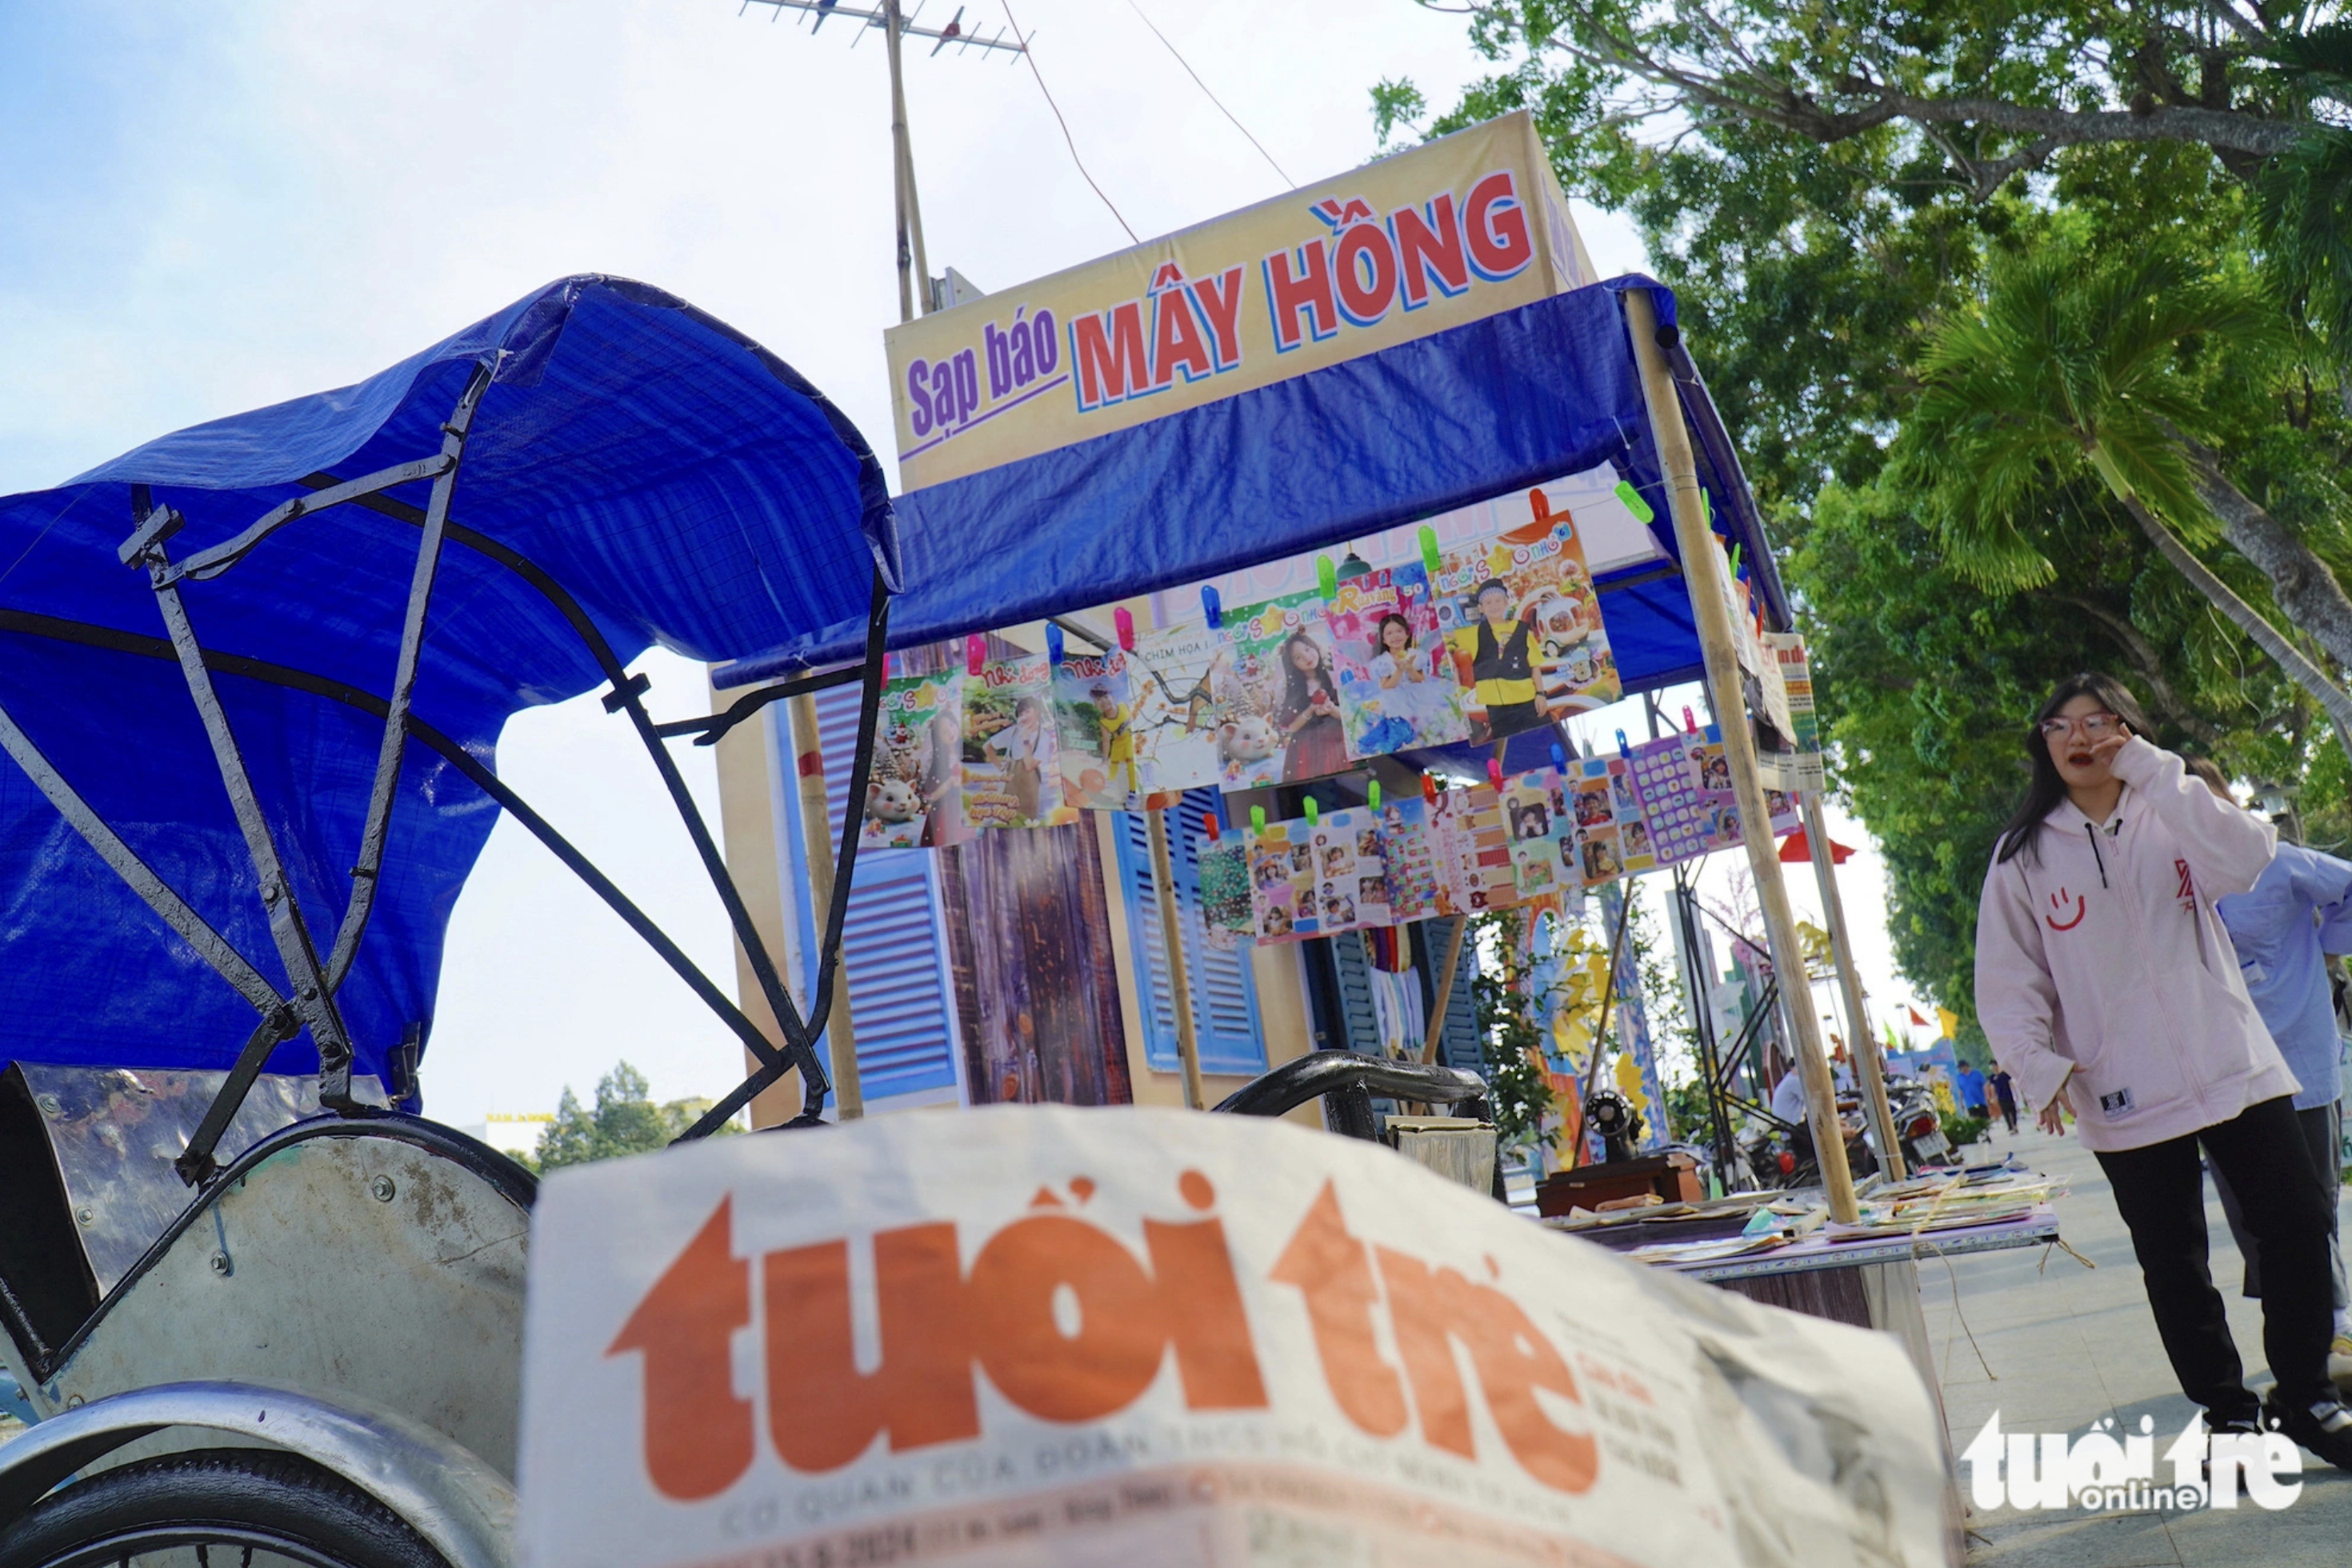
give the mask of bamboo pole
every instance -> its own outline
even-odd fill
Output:
[[[901,37],[903,26],[899,0],[884,0],[887,66],[891,96],[894,178],[897,226],[897,248],[902,323],[920,314],[929,314],[933,308],[907,117],[901,65]]]
[[[1893,1122],[1879,1043],[1869,1024],[1860,978],[1843,914],[1832,847],[1818,792],[1809,791],[1803,795],[1804,824],[1844,1001],[1856,1069],[1863,1079],[1866,1103],[1878,1141],[1881,1164],[1889,1181],[1903,1181],[1908,1173]]]
[[[786,705],[795,758],[806,872],[815,930],[803,933],[803,946],[811,948],[823,939],[823,924],[831,905],[835,879],[835,862],[820,733],[814,695],[804,693],[789,699]],[[862,1119],[863,1102],[851,997],[852,980],[845,961],[839,967],[840,982],[826,1026],[831,1069],[839,1120]]]
[[[1750,735],[1747,728],[1725,579],[1726,564],[1706,520],[1690,439],[1661,343],[1653,299],[1647,289],[1633,289],[1621,296],[1637,362],[1705,665],[1706,680],[1718,721],[1756,889],[1784,986],[1804,987],[1801,951],[1770,827]],[[1858,1211],[1829,1068],[1814,1009],[1791,1005],[1795,1051],[1808,1101],[1809,1118],[1832,1218],[1853,1222]]]
[[[1146,815],[1154,882],[1154,894],[1160,913],[1187,1107],[1198,1110],[1207,1109],[1181,936],[1182,925],[1173,878],[1164,809],[1148,809]]]

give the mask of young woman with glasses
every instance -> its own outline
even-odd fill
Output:
[[[2149,737],[2151,728],[2127,689],[2105,675],[2080,674],[2058,685],[2025,736],[2032,773],[2026,798],[2001,834],[1981,897],[1976,975],[1978,1013],[1999,1061],[2034,1104],[2046,1131],[2063,1133],[2062,1100],[2107,1175],[2135,1248],[2158,1331],[2182,1387],[2217,1431],[2252,1432],[2263,1418],[2331,1464],[2352,1469],[2352,1420],[2326,1375],[2333,1312],[2327,1240],[2336,1204],[2309,1164],[2292,1102],[2298,1085],[2251,1001],[2213,901],[2251,889],[2273,856],[2274,829],[2219,800]],[[2238,1192],[2264,1262],[2264,1343],[2276,1386],[2264,1402],[2251,1394],[2208,1263],[2200,1146]]]

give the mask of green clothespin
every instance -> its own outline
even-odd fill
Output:
[[[1729,556],[1729,574],[1736,582],[1740,570],[1743,550],[1743,546],[1739,543],[1734,542]]]
[[[1630,481],[1621,479],[1614,488],[1614,493],[1631,514],[1642,524],[1647,525],[1654,521],[1654,511]]]
[[[1433,583],[1439,574],[1441,560],[1436,533],[1433,526],[1424,524],[1418,530],[1418,541],[1422,562]]]
[[[1316,563],[1318,586],[1322,596],[1327,600],[1336,597],[1337,588],[1336,566],[1328,556],[1318,556]]]
[[[1304,800],[1304,814],[1308,826],[1311,829],[1319,825],[1320,807],[1317,799],[1310,795]]]
[[[1265,833],[1266,826],[1265,811],[1264,805],[1252,805],[1250,820],[1253,832],[1261,835]]]
[[[1376,813],[1381,806],[1381,787],[1377,778],[1369,782],[1368,801],[1369,808]]]

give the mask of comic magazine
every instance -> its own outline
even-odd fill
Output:
[[[880,696],[875,748],[859,842],[861,848],[906,848],[956,841],[963,824],[961,760],[962,683],[950,674],[898,677],[886,681]]]
[[[1570,809],[1575,824],[1578,868],[1583,886],[1591,887],[1657,867],[1634,775],[1627,756],[1583,758],[1569,769]]]
[[[1230,947],[1238,937],[1252,935],[1255,928],[1246,847],[1241,838],[1216,838],[1194,847],[1199,906],[1211,944]]]
[[[1041,654],[988,662],[963,678],[963,740],[961,751],[965,819],[974,828],[1032,827],[1071,819],[1064,811],[1048,656]]]
[[[1465,741],[1471,731],[1463,707],[1465,695],[1439,628],[1426,570],[1415,565],[1377,572],[1342,582],[1324,610],[1336,665],[1349,755],[1360,759],[1404,750]]]
[[[1768,786],[1790,792],[1823,789],[1826,785],[1807,647],[1801,634],[1766,634],[1765,641],[1779,664],[1789,721],[1785,748],[1759,754],[1759,770]]]
[[[1134,687],[1128,655],[1117,648],[1099,654],[1067,653],[1051,670],[1063,801],[1068,806],[1090,809],[1123,809],[1131,795],[1139,795],[1136,732],[1143,703]]]
[[[1255,938],[1259,942],[1280,942],[1321,934],[1315,874],[1315,848],[1304,818],[1248,827],[1244,832]]]
[[[1365,806],[1322,813],[1307,828],[1316,854],[1316,892],[1321,934],[1393,924],[1385,856],[1379,815]]]
[[[1402,924],[1448,912],[1440,906],[1437,858],[1430,825],[1431,803],[1423,797],[1386,800],[1377,810],[1388,885],[1388,906],[1392,921]]]
[[[1433,792],[1427,796],[1428,829],[1437,888],[1437,914],[1448,916],[1475,915],[1518,903],[1515,871],[1500,796],[1490,784],[1481,784],[1466,787]]]
[[[1741,824],[1718,727],[1710,725],[1703,731],[1668,735],[1633,750],[1632,771],[1656,865],[1668,865],[1742,843]],[[1790,792],[1767,787],[1766,803],[1775,835],[1793,830],[1799,823],[1800,802]]]
[[[1230,641],[1233,699],[1219,724],[1217,746],[1223,788],[1234,791],[1347,772],[1348,763],[1332,652],[1318,591],[1307,590],[1227,614],[1223,626]]]
[[[1528,491],[1531,521],[1523,527],[1444,554],[1434,586],[1434,612],[1471,709],[1472,740],[1481,742],[1522,732],[1562,713],[1590,710],[1621,696],[1620,679],[1579,534],[1570,515],[1552,513],[1541,489]]]
[[[1224,631],[1188,623],[1139,635],[1127,662],[1136,713],[1132,724],[1141,793],[1177,792],[1221,784],[1220,732],[1233,699],[1232,656]]]
[[[1506,779],[1502,803],[1518,895],[1528,898],[1582,886],[1578,865],[1573,809],[1567,774],[1558,768],[1540,768]]]

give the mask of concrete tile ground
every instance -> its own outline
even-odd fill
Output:
[[[2038,1249],[1920,1262],[1920,1289],[1955,1451],[1965,1448],[1997,1408],[2005,1432],[2084,1432],[2095,1421],[2114,1416],[2120,1430],[2137,1433],[2142,1414],[2153,1416],[2159,1454],[2194,1409],[2180,1394],[2150,1317],[2129,1242],[2097,1162],[2071,1136],[2057,1140],[2030,1130],[1996,1146],[2069,1183],[2072,1193],[2057,1203],[2063,1237],[2097,1268],[2089,1269],[2062,1251]],[[2289,1508],[2272,1513],[2242,1500],[2236,1510],[2104,1515],[2073,1510],[1973,1512],[1970,1519],[1970,1568],[2196,1568],[2259,1563],[2267,1568],[2344,1568],[2352,1563],[2352,1475],[2326,1468],[2306,1455],[2303,1493]],[[2218,1208],[2208,1195],[2214,1278],[2230,1303],[2231,1323],[2252,1384],[2267,1385],[2258,1304],[2238,1296],[2242,1264]]]

